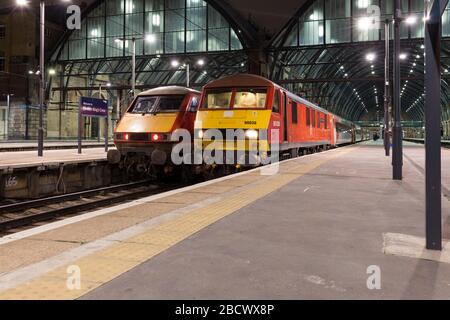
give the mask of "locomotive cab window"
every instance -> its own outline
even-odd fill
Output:
[[[199,102],[197,97],[193,97],[191,100],[191,101],[188,111],[191,112],[196,112],[198,110]]]
[[[167,112],[169,113],[174,112],[178,112],[185,97],[186,96],[168,96],[164,97],[160,97],[160,99],[157,108],[156,107],[156,112],[163,112],[161,113]]]
[[[211,91],[206,93],[206,97],[205,102],[203,106],[203,108],[208,109],[229,109],[231,105],[232,91],[230,90],[226,90],[228,91]]]
[[[267,91],[265,90],[256,90],[250,89],[252,90],[237,90],[235,97],[235,101],[234,106],[235,109],[265,109],[266,105]]]
[[[139,97],[136,102],[128,112],[136,114],[144,114],[155,113],[153,114],[162,113],[169,113],[178,112],[185,97],[184,95],[177,95],[175,96],[164,96],[156,97],[158,96],[150,97]]]
[[[280,99],[279,92],[280,91],[276,90],[274,96],[274,101],[272,111],[276,113],[279,113],[280,107]]]
[[[140,114],[149,113],[153,110],[155,105],[157,101],[157,97],[139,97],[135,103],[132,107],[128,112],[131,113]]]

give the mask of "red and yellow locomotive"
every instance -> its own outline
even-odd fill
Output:
[[[112,163],[122,163],[128,168],[134,168],[140,173],[154,173],[170,163],[172,148],[179,141],[172,139],[172,134],[178,129],[185,129],[192,134],[200,96],[200,92],[184,87],[171,86],[162,87],[146,91],[139,94],[129,107],[119,122],[115,131],[114,140],[117,150],[111,150],[108,154],[108,160]]]
[[[196,141],[201,143],[203,150],[213,149],[224,151],[249,151],[253,140],[258,139],[257,146],[260,154],[269,153],[276,142],[278,152],[292,156],[340,145],[356,142],[355,127],[352,123],[341,118],[288,91],[269,80],[259,76],[246,74],[240,74],[222,78],[206,85],[203,90],[200,108],[197,114],[196,123]],[[217,138],[209,139],[204,133],[210,130],[218,130],[222,132],[226,130],[244,130],[245,138],[251,141],[243,144],[229,143],[223,134],[223,141],[218,142]],[[262,132],[267,132],[266,137],[258,137]],[[273,137],[273,132],[277,132],[277,136]]]

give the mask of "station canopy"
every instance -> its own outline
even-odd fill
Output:
[[[271,78],[289,89],[327,109],[353,121],[382,119],[384,110],[385,20],[390,19],[390,40],[393,36],[393,0],[315,0],[306,2],[289,23],[273,40],[269,49],[271,57]],[[402,12],[407,18],[401,24],[401,87],[402,119],[412,121],[424,121],[424,0],[402,0]],[[443,80],[441,100],[443,108],[444,119],[449,120],[449,105],[450,93],[448,85],[449,76],[450,26],[450,11],[447,7],[442,18],[442,32],[441,55]],[[393,44],[391,40],[390,70],[392,78]]]
[[[58,75],[51,78],[53,91],[66,93],[53,95],[51,102],[53,106],[60,104],[69,105],[74,103],[70,97],[74,91],[76,95],[90,95],[102,85],[105,91],[112,87],[116,91],[130,92],[131,86],[132,53],[134,40],[136,56],[136,85],[137,91],[163,85],[185,85],[189,66],[191,87],[199,88],[210,81],[222,76],[246,71],[247,60],[244,51],[244,33],[223,10],[212,1],[189,0],[102,0],[93,3],[84,13],[81,29],[66,33],[53,55],[51,63]]]
[[[66,33],[52,57],[51,64],[59,72],[51,80],[52,93],[51,108],[67,107],[74,103],[74,95],[92,95],[100,86],[110,86],[112,95],[119,94],[122,100],[130,90],[132,39],[136,42],[136,84],[138,90],[164,85],[185,85],[189,64],[191,86],[198,89],[210,81],[226,75],[247,72],[249,61],[248,50],[262,48],[263,54],[267,59],[267,76],[298,95],[351,121],[379,120],[383,117],[384,85],[384,20],[393,18],[393,0],[315,0],[299,1],[299,9],[285,26],[270,41],[254,42],[246,25],[237,22],[236,14],[223,4],[231,1],[175,0],[95,0],[84,13],[81,30]],[[401,50],[404,58],[401,62],[402,116],[405,121],[424,121],[424,46],[423,0],[402,0],[404,16],[415,17],[415,23],[409,25],[404,21],[401,25]],[[450,11],[447,7],[443,15],[442,44],[442,101],[444,120],[450,120],[449,91]],[[392,72],[392,41],[390,67]],[[379,19],[369,18],[378,13]],[[391,22],[391,39],[394,34]]]

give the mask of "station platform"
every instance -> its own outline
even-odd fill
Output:
[[[0,152],[0,170],[11,169],[29,168],[34,167],[76,163],[83,163],[95,161],[106,161],[107,157],[107,154],[103,148],[86,148],[88,149],[83,149],[82,154],[78,154],[77,149],[49,150],[44,151],[43,157],[38,157],[37,151]]]
[[[0,152],[32,151],[37,150],[37,141],[0,141]],[[78,141],[54,141],[44,141],[44,150],[50,150],[73,149],[77,149],[78,145]],[[105,142],[91,141],[82,141],[83,149],[96,148],[104,148]],[[111,140],[110,146],[114,146]]]
[[[0,238],[0,299],[395,299],[450,298],[450,247],[447,242],[442,253],[424,251],[425,212],[423,163],[425,149],[420,145],[405,142],[404,181],[393,181],[390,158],[385,157],[382,143],[368,142],[290,160],[261,169],[257,169],[157,195],[114,207],[91,212]],[[450,239],[450,202],[443,196],[444,238]],[[450,181],[450,150],[443,150],[443,182]],[[368,286],[372,270],[379,269],[379,290]]]

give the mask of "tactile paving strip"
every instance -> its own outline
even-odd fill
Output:
[[[308,162],[289,167],[283,164],[279,173],[262,180],[259,184],[250,186],[237,194],[232,194],[219,201],[202,208],[194,210],[184,215],[162,224],[107,248],[77,260],[63,267],[58,268],[31,281],[0,293],[0,299],[75,299],[130,270],[173,246],[221,219],[288,184],[294,180],[338,156],[355,149],[351,148],[329,154],[322,158],[312,160]],[[69,285],[73,275],[69,272],[72,267],[79,268],[80,274],[80,286],[75,288]]]

